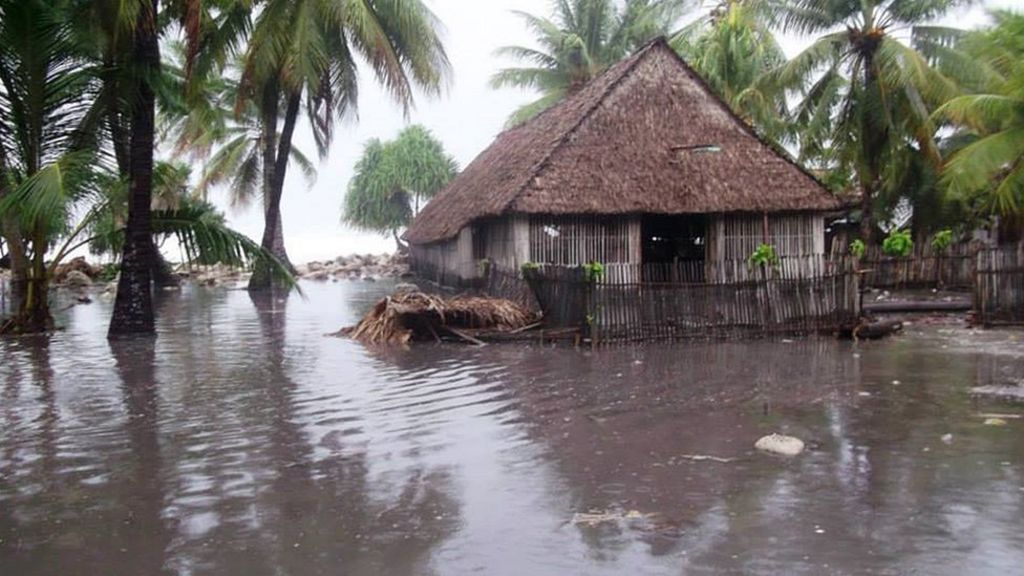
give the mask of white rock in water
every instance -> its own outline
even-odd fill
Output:
[[[760,438],[755,444],[755,448],[762,451],[788,456],[795,456],[799,454],[803,451],[805,446],[803,441],[794,437],[777,434],[773,434]]]

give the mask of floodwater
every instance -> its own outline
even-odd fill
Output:
[[[1020,414],[1022,407],[971,400],[970,386],[1013,383],[1024,377],[1024,332],[972,332],[953,325],[912,327],[896,340],[856,344],[825,339],[608,348],[596,351],[516,345],[475,348],[447,344],[378,350],[324,335],[352,322],[390,287],[384,282],[305,285],[307,299],[254,303],[244,291],[191,288],[161,298],[158,339],[110,344],[105,337],[110,301],[75,307],[60,316],[66,330],[47,338],[0,340],[0,575],[296,574],[392,575],[811,574],[1007,574],[1024,570],[1024,420],[1008,418],[1006,426],[985,426],[981,413]],[[757,437],[777,431],[802,437],[809,450],[792,460],[753,452]]]

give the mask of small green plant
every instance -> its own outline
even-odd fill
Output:
[[[526,262],[521,265],[520,270],[523,278],[531,278],[536,276],[540,269],[540,265],[536,263],[532,262]]]
[[[120,270],[120,265],[117,263],[109,263],[103,265],[100,272],[97,276],[97,280],[108,283],[116,279]]]
[[[490,259],[485,258],[478,261],[477,264],[479,276],[483,277],[487,277],[489,275],[492,265]]]
[[[593,261],[583,265],[585,281],[595,283],[599,281],[604,277],[605,269],[601,263]]]
[[[931,242],[931,246],[938,252],[944,251],[953,243],[953,232],[949,229],[945,229],[936,233]]]
[[[775,247],[769,244],[761,244],[751,255],[748,259],[748,263],[753,266],[773,266],[778,263],[778,258]]]
[[[863,240],[859,239],[854,239],[849,246],[849,251],[850,255],[858,259],[862,258],[866,252],[866,245]]]
[[[910,231],[906,230],[894,230],[883,240],[882,250],[886,255],[896,257],[905,257],[910,255],[913,249],[913,242]]]

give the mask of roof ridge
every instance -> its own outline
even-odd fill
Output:
[[[615,66],[623,63],[623,68],[616,79],[610,82],[593,104],[588,107],[581,115],[579,119],[567,130],[562,135],[552,147],[528,173],[521,184],[502,209],[502,213],[506,212],[516,201],[527,187],[547,165],[554,154],[564,146],[571,135],[575,134],[584,123],[631,72],[635,70],[637,65],[648,52],[656,46],[662,44],[667,45],[667,41],[662,35],[648,43],[631,55],[618,62],[598,76],[588,82],[593,83],[607,74],[610,74]],[[565,103],[564,99],[563,101],[544,111],[545,112]]]

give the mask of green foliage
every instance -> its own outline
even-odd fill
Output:
[[[950,100],[935,112],[935,118],[958,127],[971,139],[950,156],[943,171],[943,179],[955,197],[972,199],[982,213],[1015,216],[1024,213],[1024,137],[1024,20],[1024,14],[1002,11],[993,13],[996,23],[993,28],[973,33],[964,43],[965,52],[982,76],[979,93],[960,96]]]
[[[539,264],[532,262],[526,262],[521,265],[520,270],[521,274],[524,279],[529,279],[535,277],[539,272],[541,267]]]
[[[886,255],[896,257],[906,257],[910,255],[913,250],[913,241],[909,230],[894,230],[883,240],[882,250]]]
[[[587,282],[596,283],[603,279],[605,274],[605,267],[600,262],[592,261],[582,266],[584,273],[584,277]]]
[[[931,242],[931,246],[937,251],[944,251],[952,244],[953,238],[953,230],[945,229],[935,233]]]
[[[100,282],[108,283],[114,281],[118,276],[120,269],[120,263],[107,263],[102,266],[99,273],[96,278]]]
[[[477,263],[478,275],[482,277],[487,277],[492,269],[492,262],[489,258],[480,259]]]
[[[862,258],[866,251],[866,245],[864,241],[860,239],[855,239],[850,242],[849,249],[850,255],[858,259]]]
[[[412,126],[402,131],[395,140],[384,142],[374,139],[367,142],[362,156],[355,166],[355,173],[349,184],[344,203],[344,221],[361,229],[394,234],[406,226],[422,204],[448,184],[457,175],[457,162],[444,151],[440,142],[423,126]]]
[[[899,173],[893,170],[902,154],[918,154],[937,164],[940,158],[930,113],[959,92],[959,82],[971,76],[972,63],[953,48],[962,34],[959,30],[929,25],[964,0],[937,0],[925,2],[898,2],[890,0],[866,0],[854,3],[834,2],[830,0],[803,0],[795,2],[773,2],[768,5],[781,32],[818,35],[811,45],[773,72],[766,81],[798,97],[790,117],[796,129],[800,160],[814,165],[852,172],[862,195],[863,207],[871,209],[878,193],[888,188],[896,195]],[[873,226],[870,211],[862,215],[862,229],[868,233]]]
[[[708,15],[683,28],[670,39],[671,44],[729,105],[739,115],[763,134],[777,140],[784,138],[787,126],[784,119],[787,112],[784,95],[761,81],[765,73],[782,65],[786,59],[782,49],[768,25],[769,21],[763,3],[723,0],[712,8]]]
[[[508,46],[499,49],[497,55],[521,61],[522,66],[502,69],[492,77],[492,86],[522,88],[538,91],[541,95],[539,99],[517,110],[507,124],[514,125],[527,120],[579,89],[610,66],[651,39],[670,33],[690,3],[686,0],[626,0],[622,3],[611,0],[563,0],[555,4],[555,10],[551,19],[522,12],[516,12],[525,22],[540,48]]]
[[[778,258],[775,247],[769,244],[760,244],[757,248],[750,256],[748,259],[748,263],[753,266],[763,267],[766,266],[775,266],[778,262]]]

